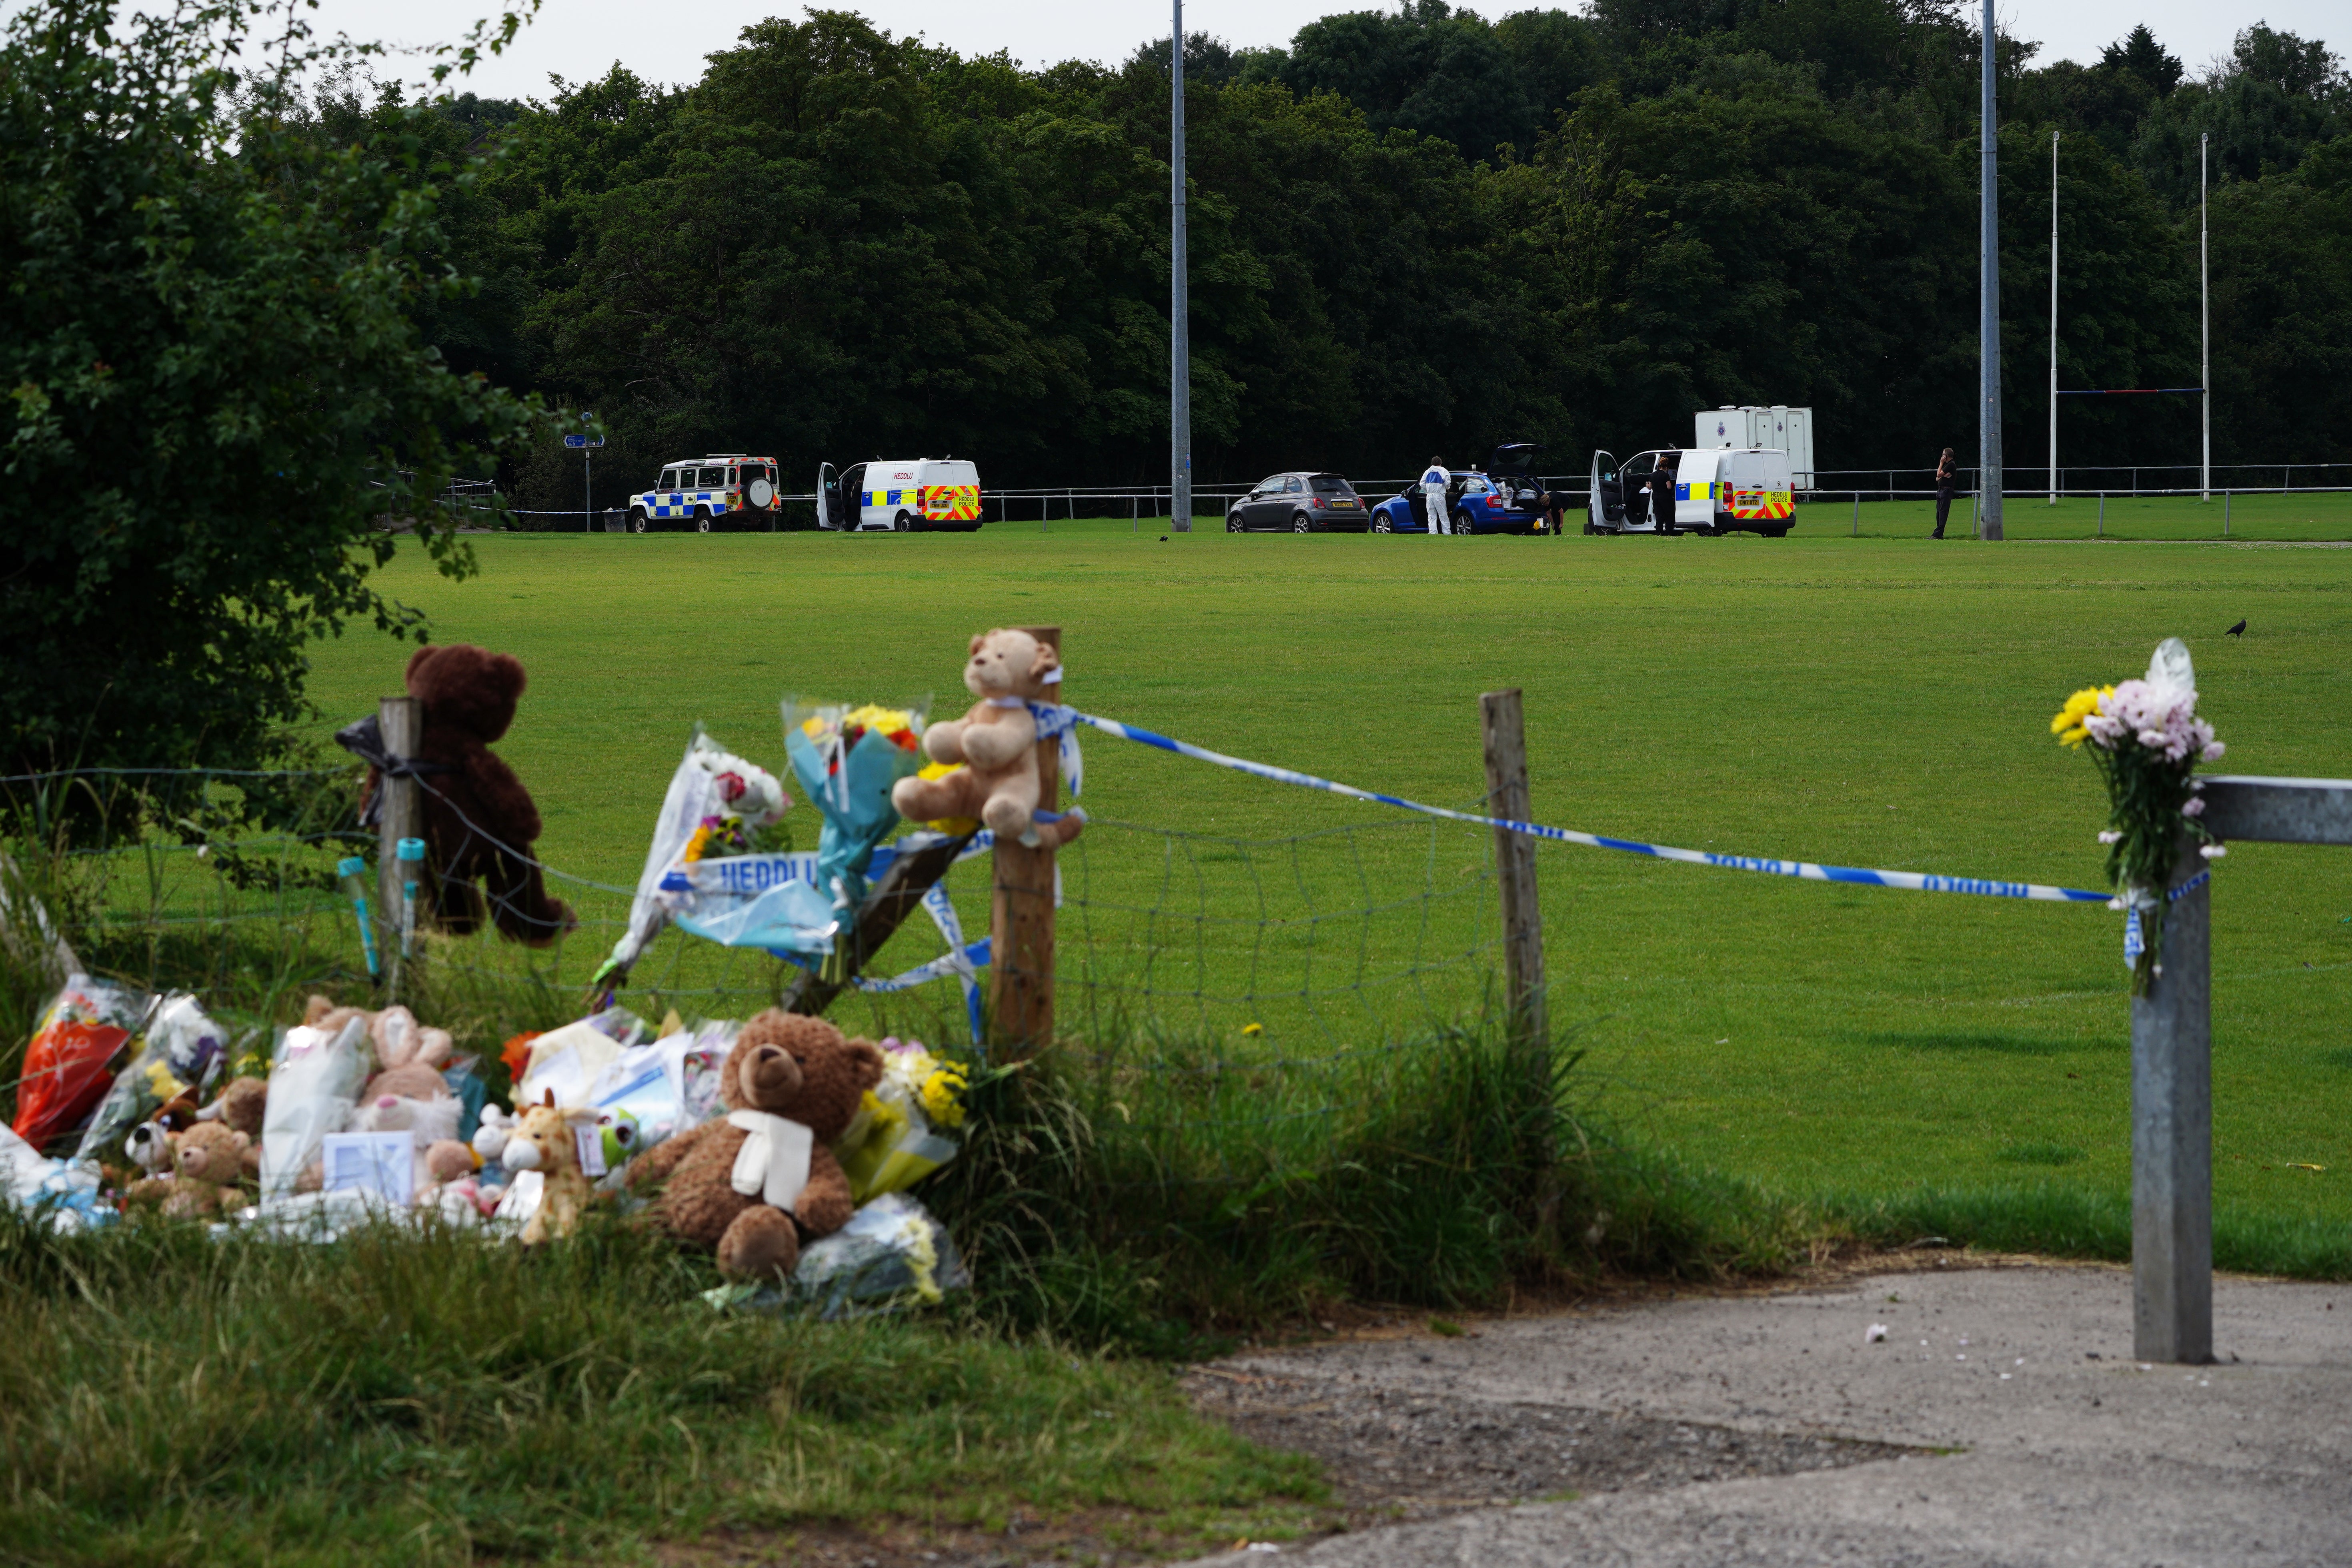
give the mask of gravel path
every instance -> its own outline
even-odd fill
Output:
[[[1906,1451],[1895,1446],[1799,1434],[1744,1431],[1724,1426],[1538,1405],[1502,1404],[1391,1389],[1356,1372],[1338,1378],[1296,1377],[1214,1368],[1199,1370],[1189,1379],[1194,1405],[1266,1447],[1307,1453],[1320,1459],[1340,1500],[1367,1523],[1426,1518],[1466,1509],[1589,1492],[1664,1488],[1743,1477],[1784,1475],[1895,1457]]]
[[[2133,1363],[2129,1274],[2106,1268],[1932,1269],[1853,1279],[1831,1288],[1774,1295],[1689,1300],[1487,1322],[1475,1337],[1361,1340],[1237,1357],[1194,1375],[1198,1399],[1262,1441],[1318,1454],[1365,1528],[1277,1553],[1328,1568],[1548,1568],[1562,1563],[1706,1568],[1811,1568],[1830,1563],[1959,1568],[2153,1567],[2344,1568],[2352,1563],[2352,1287],[2229,1279],[2216,1285],[2216,1342],[2222,1365],[2192,1369]],[[1224,1568],[1267,1562],[1256,1552],[1206,1560]]]

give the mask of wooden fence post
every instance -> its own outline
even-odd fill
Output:
[[[994,845],[992,935],[992,1037],[999,1047],[1036,1048],[1050,1042],[1054,1026],[1055,851],[1050,847],[1031,848],[998,837]],[[1058,800],[1058,741],[1039,741],[1040,809],[1055,810]],[[1040,642],[1061,650],[1060,627],[1022,627]]]
[[[403,875],[396,850],[401,838],[420,837],[415,780],[385,773],[381,779],[382,798],[376,909],[379,952],[384,954],[387,995],[398,996],[404,978],[400,940]],[[386,758],[405,759],[415,756],[421,748],[423,721],[421,701],[406,695],[380,699],[379,733]]]
[[[1530,1040],[1548,1041],[1545,971],[1534,840],[1526,835],[1496,827],[1495,843],[1503,925],[1508,1005],[1513,1033]],[[1486,815],[1521,822],[1531,820],[1523,726],[1522,692],[1517,688],[1484,693],[1480,700],[1486,784]]]

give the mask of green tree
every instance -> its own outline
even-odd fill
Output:
[[[268,95],[240,107],[230,66],[260,12],[227,5],[122,19],[108,0],[38,0],[10,17],[0,54],[0,379],[9,396],[0,438],[16,512],[0,547],[0,610],[11,630],[11,657],[0,669],[0,766],[11,772],[67,764],[245,764],[268,750],[274,728],[302,715],[303,645],[358,619],[400,632],[415,619],[372,588],[367,574],[394,548],[386,520],[409,523],[446,573],[463,574],[470,560],[436,499],[450,477],[513,446],[537,417],[532,405],[450,368],[420,335],[416,307],[467,293],[467,281],[430,266],[438,192],[475,177],[467,167],[431,167],[421,133],[336,153],[284,122]],[[290,27],[281,69],[299,68],[300,29]]]
[[[2294,170],[2314,146],[2352,130],[2352,90],[2338,59],[2323,43],[2258,25],[2238,33],[2231,59],[2207,80],[2172,91],[2145,120],[2132,154],[2151,185],[2179,210],[2195,205],[2199,190],[2200,136],[2209,138],[2209,179],[2252,180]]]
[[[2167,96],[2179,84],[2184,71],[2181,60],[2163,48],[2146,24],[2137,25],[2125,38],[2104,47],[2100,64],[2108,69],[2133,77],[2157,97]]]
[[[1360,108],[1374,132],[1399,127],[1450,142],[1473,160],[1490,157],[1500,143],[1529,150],[1545,119],[1526,74],[1491,27],[1472,13],[1453,11],[1446,0],[1403,0],[1399,12],[1356,12],[1325,17],[1300,29],[1278,69],[1279,79],[1300,97],[1328,91]]]

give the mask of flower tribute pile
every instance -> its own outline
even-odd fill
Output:
[[[2184,837],[2198,842],[2200,857],[2210,860],[2227,854],[2203,823],[2202,783],[2192,776],[2197,762],[2220,760],[2226,750],[2208,722],[2196,715],[2198,695],[2189,651],[2178,638],[2168,638],[2157,648],[2145,679],[2075,691],[2050,724],[2061,745],[2086,749],[2107,786],[2111,806],[2108,828],[2098,836],[2109,847],[2107,876],[2119,893],[2114,907],[2128,911],[2126,957],[2132,969],[2131,994],[2143,996],[2158,970],[2163,924],[2171,896],[2176,860]]]

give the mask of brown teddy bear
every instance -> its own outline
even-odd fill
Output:
[[[266,1118],[268,1090],[264,1079],[239,1076],[231,1079],[211,1104],[196,1113],[197,1121],[221,1124],[247,1137],[243,1165],[247,1178],[258,1183],[261,1136]]]
[[[822,1018],[791,1015],[772,1008],[746,1023],[720,1070],[720,1097],[730,1113],[658,1143],[633,1162],[627,1180],[634,1186],[668,1180],[656,1202],[656,1215],[671,1232],[715,1250],[720,1269],[738,1278],[789,1275],[797,1264],[802,1242],[832,1234],[847,1223],[855,1208],[848,1182],[832,1150],[884,1071],[880,1051],[871,1041],[849,1039]]]
[[[152,1176],[134,1184],[124,1195],[131,1201],[160,1200],[164,1214],[177,1218],[233,1213],[246,1206],[248,1198],[236,1184],[244,1172],[244,1155],[250,1142],[247,1135],[216,1121],[202,1121],[172,1136],[171,1174]]]
[[[440,928],[454,934],[470,934],[483,923],[487,892],[489,917],[507,938],[543,947],[577,924],[568,906],[549,895],[530,847],[541,835],[541,822],[530,795],[512,770],[487,748],[508,731],[528,679],[518,659],[466,643],[419,647],[406,666],[405,689],[424,707],[418,796],[427,846],[431,901]],[[367,787],[372,799],[380,776],[372,770]]]
[[[901,816],[914,822],[977,817],[1001,839],[1033,847],[1056,847],[1077,837],[1084,816],[1074,810],[1053,823],[1037,823],[1034,815],[1041,803],[1042,781],[1036,760],[1037,724],[1026,703],[1049,699],[1055,689],[1048,678],[1060,668],[1057,651],[1023,630],[997,628],[972,637],[963,682],[978,700],[962,719],[934,723],[924,732],[924,751],[936,763],[963,765],[940,778],[903,778],[892,789],[892,804]]]

